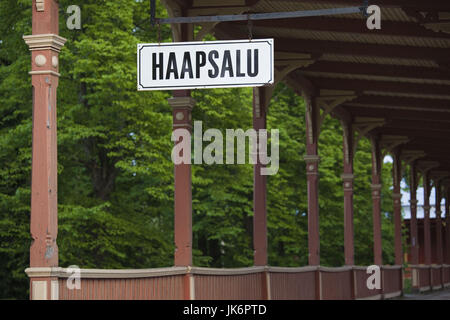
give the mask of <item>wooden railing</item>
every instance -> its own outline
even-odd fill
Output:
[[[444,288],[449,287],[450,287],[450,265],[444,264],[442,267],[442,281]]]
[[[369,289],[367,285],[367,280],[369,276],[366,271],[368,267],[357,266],[353,267],[355,299],[381,299],[382,297],[381,293],[381,289]]]
[[[444,287],[450,287],[450,265],[445,264],[441,265],[411,265],[413,284],[413,289],[421,292],[431,290],[438,290]]]
[[[257,267],[234,269],[219,269],[191,267],[176,267],[155,269],[119,270],[80,269],[80,289],[71,288],[76,282],[72,281],[73,274],[62,268],[51,268],[37,272],[32,269],[26,269],[31,279],[42,278],[45,273],[56,286],[52,298],[64,300],[108,300],[125,299],[148,300],[164,299],[229,300],[263,300],[268,299],[277,300],[281,299],[294,300],[330,300],[375,299],[391,298],[402,294],[402,268],[398,266],[381,266],[381,289],[369,289],[367,285],[368,274],[366,267],[350,266],[334,268],[311,266],[296,268],[272,267]],[[424,267],[418,266],[419,278],[422,284],[426,286],[426,279],[430,280],[430,267]],[[441,278],[434,279],[450,280],[450,265],[432,269],[440,272]]]
[[[286,268],[280,267],[269,267],[270,285],[270,298],[274,300],[315,300],[320,294],[317,289],[316,285],[317,281],[317,267]]]
[[[382,266],[382,290],[383,298],[387,299],[389,298],[396,297],[401,295],[403,290],[403,279],[402,275],[403,271],[401,266]]]

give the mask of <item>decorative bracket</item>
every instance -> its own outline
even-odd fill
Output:
[[[357,96],[354,91],[340,90],[320,90],[320,96],[316,98],[316,103],[319,107],[323,108],[323,111],[318,120],[319,120],[318,126],[319,132],[324,120],[326,116],[332,112],[334,108],[346,102],[352,101],[357,98]]]
[[[424,175],[428,173],[431,169],[438,167],[440,166],[439,162],[433,161],[420,161],[418,164],[418,166],[419,170],[423,172]]]
[[[436,184],[440,183],[445,179],[449,177],[450,177],[450,172],[448,171],[432,171],[430,175],[431,178],[435,183]]]
[[[401,154],[401,158],[408,164],[410,164],[416,160],[421,158],[425,157],[426,154],[422,151],[418,150],[403,150]]]
[[[386,122],[384,118],[359,117],[356,117],[353,124],[353,128],[357,131],[358,131],[358,135],[359,136],[355,137],[353,148],[353,151],[356,155],[356,151],[358,143],[361,138],[366,135],[371,131],[376,128],[383,126]]]
[[[306,67],[310,65],[315,62],[310,54],[302,53],[276,52],[275,53],[275,82],[271,85],[266,87],[265,105],[268,106],[274,90],[277,83],[283,80],[289,74],[297,69]]]
[[[387,135],[383,135],[381,139],[381,143],[384,148],[389,152],[393,152],[394,149],[400,145],[409,142],[410,140],[408,137],[404,136]]]

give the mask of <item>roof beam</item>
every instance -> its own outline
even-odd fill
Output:
[[[443,139],[440,141],[444,141],[446,145],[450,145],[450,136],[447,138],[443,138],[443,133],[441,132],[429,131],[425,131],[420,128],[412,129],[398,128],[383,127],[373,130],[375,131],[382,134],[391,135],[403,135],[412,138],[437,139]]]
[[[276,49],[280,51],[286,51],[319,54],[330,53],[356,56],[397,58],[414,59],[419,59],[441,61],[450,61],[450,56],[448,53],[448,49],[444,48],[413,47],[409,46],[393,45],[386,45],[362,43],[333,41],[297,39],[285,38],[276,38]]]
[[[434,0],[430,1],[418,0],[377,0],[376,5],[387,8],[400,8],[404,7],[415,8],[423,10],[433,9],[434,10],[450,10],[450,2],[446,0]],[[321,4],[340,6],[353,5],[359,1],[351,0],[320,0]],[[297,0],[298,3],[316,4],[319,2],[316,0]],[[292,2],[296,0],[277,0],[283,2]]]
[[[345,62],[325,61],[319,60],[308,67],[303,69],[304,71],[321,72],[337,73],[350,74],[367,75],[391,77],[395,77],[419,79],[448,80],[450,81],[450,72],[446,71],[442,69],[421,67],[389,65],[351,63]]]
[[[394,128],[407,129],[414,129],[419,127],[423,130],[434,131],[442,132],[447,134],[450,133],[450,126],[446,123],[441,123],[433,121],[419,120],[403,120],[405,119],[400,120],[396,119],[398,120],[393,120],[389,121],[386,127]]]
[[[407,83],[401,83],[393,81],[380,81],[341,79],[327,78],[323,77],[309,76],[308,77],[318,88],[323,89],[352,90],[359,92],[368,91],[377,91],[391,93],[419,93],[423,94],[449,96],[450,98],[450,85],[425,84]]]
[[[355,19],[346,19],[331,17],[306,17],[304,18],[283,19],[270,21],[266,20],[252,21],[255,28],[255,33],[257,33],[257,27],[261,27],[281,29],[288,29],[336,32],[352,33],[357,34],[372,35],[395,36],[403,36],[420,37],[437,38],[450,39],[450,35],[437,33],[426,28],[417,23],[383,20],[381,29],[368,30],[365,18]],[[236,22],[236,24],[245,25],[247,22]]]
[[[390,119],[396,118],[400,119],[419,120],[435,121],[437,123],[445,123],[450,125],[450,113],[438,113],[419,111],[401,110],[385,108],[381,107],[361,106],[354,106],[352,103],[341,106],[341,107],[354,116],[361,116],[374,117],[379,116],[380,112],[387,118]]]
[[[432,61],[445,64],[450,63],[450,56],[448,53],[448,49],[444,48],[413,47],[409,46],[393,45],[387,45],[334,41],[314,40],[291,38],[276,38],[275,46],[277,51],[285,51],[295,53],[309,53],[314,55],[333,54],[353,56],[373,57],[410,59]],[[225,24],[221,23],[216,26],[216,35],[220,38],[244,38],[248,37],[247,30],[228,25],[225,29]]]

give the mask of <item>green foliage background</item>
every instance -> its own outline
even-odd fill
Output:
[[[60,55],[61,77],[58,92],[59,229],[58,240],[61,266],[77,265],[84,268],[143,268],[171,266],[173,259],[173,165],[171,161],[171,111],[167,102],[170,92],[136,92],[136,44],[142,42],[156,42],[159,36],[149,23],[149,1],[111,0],[60,0],[60,34],[68,40]],[[29,50],[22,39],[23,35],[31,34],[31,0],[0,0],[0,298],[27,299],[28,283],[24,270],[29,264],[29,244],[32,112]],[[252,265],[252,198],[253,170],[251,165],[193,165],[193,202],[194,264],[200,266],[223,267],[239,267]],[[269,264],[279,266],[299,266],[307,264],[307,236],[305,154],[304,101],[284,85],[279,83],[272,98],[268,118],[268,127],[280,129],[280,169],[278,175],[268,177],[268,208]],[[337,119],[326,118],[320,139],[320,214],[321,264],[331,266],[343,265],[343,193],[340,175],[342,171],[342,130]],[[199,90],[192,93],[197,102],[193,114],[194,120],[202,120],[204,129],[252,128],[251,89],[228,89]],[[369,141],[361,138],[355,160],[355,252],[357,265],[372,264],[371,154]],[[393,263],[393,227],[391,213],[383,216],[383,246],[385,263]],[[82,10],[82,30],[68,30],[65,25],[68,15],[65,11],[70,4],[78,4]],[[391,164],[385,164],[383,170],[383,212],[391,212]],[[162,41],[171,41],[171,32],[167,26],[161,26]],[[168,15],[160,4],[157,15]]]

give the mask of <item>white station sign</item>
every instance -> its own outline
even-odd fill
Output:
[[[138,84],[138,90],[171,90],[205,88],[246,87],[254,87],[272,84],[274,80],[274,56],[273,39],[256,39],[254,40],[214,41],[202,42],[187,42],[152,44],[138,44],[137,56]]]

